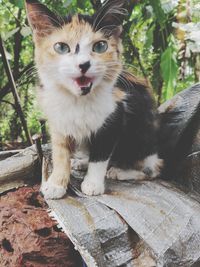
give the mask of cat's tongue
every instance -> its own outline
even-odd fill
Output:
[[[91,89],[92,85],[92,78],[88,78],[88,77],[83,76],[81,77],[80,77],[76,79],[75,80],[77,84],[80,88],[82,92],[82,95],[85,95],[89,93]]]
[[[89,86],[92,82],[92,79],[84,76],[80,77],[75,80],[77,84],[81,87],[85,87]]]

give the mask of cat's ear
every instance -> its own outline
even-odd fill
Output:
[[[33,30],[34,34],[35,34],[40,37],[43,37],[51,33],[54,28],[60,26],[60,20],[57,15],[56,15],[45,6],[38,1],[36,0],[27,0],[25,1],[26,7],[28,20],[30,25]]]
[[[97,12],[94,16],[94,22],[93,26],[95,31],[101,30],[105,32],[106,34],[111,35],[115,35],[120,36],[122,29],[122,24],[124,19],[127,14],[126,3],[127,5],[127,0],[106,0],[103,5]]]

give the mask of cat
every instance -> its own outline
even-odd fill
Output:
[[[38,96],[41,106],[47,117],[49,125],[52,143],[53,163],[53,171],[47,182],[42,183],[41,190],[46,199],[53,199],[62,198],[66,193],[70,177],[70,162],[72,142],[76,144],[82,152],[89,156],[82,160],[82,164],[88,164],[87,173],[81,185],[82,192],[87,195],[97,195],[105,193],[105,177],[121,180],[132,179],[141,180],[155,178],[159,176],[163,163],[157,152],[157,133],[158,129],[157,116],[153,99],[147,85],[136,78],[125,70],[121,61],[122,49],[122,28],[123,20],[126,14],[126,0],[111,0],[105,1],[100,9],[92,16],[78,14],[62,18],[36,0],[26,0],[26,7],[28,20],[33,32],[33,38],[35,46],[35,59],[41,84],[38,90]],[[74,164],[78,169],[79,163],[75,160]]]

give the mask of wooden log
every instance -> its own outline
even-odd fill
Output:
[[[22,152],[22,149],[18,149],[20,150],[16,150],[2,151],[0,153],[0,160],[3,160],[17,154],[17,153]]]
[[[0,193],[1,193],[7,190],[24,185],[31,181],[31,180],[36,178],[38,170],[38,156],[36,151],[35,146],[32,146],[15,155],[0,161]]]

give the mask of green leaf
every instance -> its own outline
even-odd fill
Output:
[[[148,49],[152,46],[153,40],[153,35],[155,27],[155,24],[152,24],[148,29],[146,33],[146,37],[145,48]]]
[[[166,88],[164,97],[167,99],[171,98],[174,94],[175,90],[173,89],[175,88],[178,71],[177,58],[176,60],[177,53],[175,48],[173,44],[171,43],[170,43],[168,48],[164,51],[161,57],[161,72],[163,79],[165,83]]]
[[[30,27],[29,26],[26,26],[22,27],[22,28],[20,32],[23,37],[29,36],[32,32]]]
[[[22,9],[24,8],[24,1],[22,0],[10,0],[10,2],[19,8]]]
[[[152,7],[157,20],[161,26],[164,26],[164,24],[167,18],[161,6],[161,4],[160,0],[150,0],[150,3]]]
[[[77,4],[78,8],[83,9],[85,8],[85,2],[87,1],[77,0]]]
[[[3,38],[4,40],[5,41],[11,37],[17,32],[19,31],[19,27],[18,27],[14,29],[13,30],[6,33],[5,32]]]
[[[66,0],[63,5],[64,8],[66,8],[70,6],[72,4],[73,0]]]

